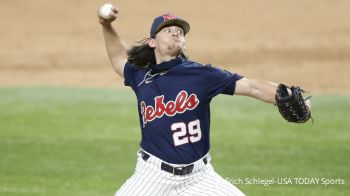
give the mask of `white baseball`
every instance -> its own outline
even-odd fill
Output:
[[[109,19],[113,16],[112,15],[113,10],[112,12],[113,5],[108,3],[109,4],[106,4],[102,5],[99,11],[99,15],[103,18],[105,19]]]

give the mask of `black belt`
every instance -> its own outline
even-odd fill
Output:
[[[191,164],[183,167],[174,167],[166,163],[162,162],[161,165],[161,170],[168,172],[174,175],[185,175],[189,174],[193,171],[194,165],[195,164]],[[141,158],[145,161],[147,161],[149,159],[150,155],[141,150],[140,152],[141,156]],[[208,161],[206,156],[203,160],[204,164],[207,164]]]

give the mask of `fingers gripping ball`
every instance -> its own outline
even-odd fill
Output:
[[[113,5],[111,4],[104,4],[104,6],[103,4],[99,10],[99,14],[102,18],[107,19],[108,19],[112,18],[113,14],[112,16],[113,12]]]
[[[305,103],[305,101],[303,97],[302,98],[302,93],[305,91],[300,88],[301,87],[293,86],[290,89],[291,93],[290,95],[288,91],[289,87],[283,84],[280,84],[277,89],[275,98],[276,102],[276,106],[277,106],[283,118],[290,122],[299,123],[303,123],[310,119],[311,118],[311,114],[310,110]]]

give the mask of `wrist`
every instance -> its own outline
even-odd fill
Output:
[[[99,22],[102,26],[102,27],[107,28],[112,28],[111,22],[112,24],[112,22],[105,19],[100,19]]]

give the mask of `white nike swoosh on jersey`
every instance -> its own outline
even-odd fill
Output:
[[[167,73],[169,71],[166,71],[159,73],[159,75],[163,75]]]

